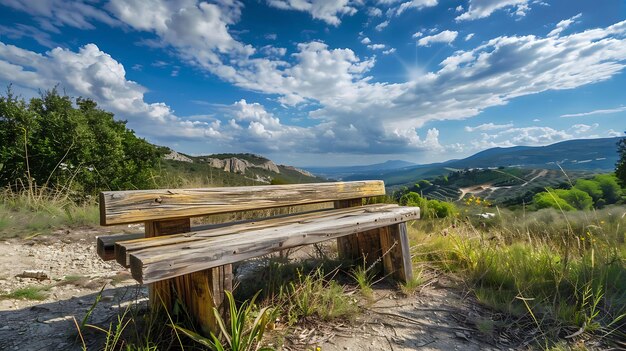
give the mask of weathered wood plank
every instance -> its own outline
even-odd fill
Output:
[[[210,237],[215,238],[225,236],[242,234],[252,230],[256,230],[291,224],[295,224],[313,219],[322,219],[343,214],[348,214],[354,212],[354,208],[348,208],[339,210],[326,209],[294,215],[286,215],[252,221],[243,221],[229,225],[219,224],[209,228],[205,227],[194,228],[194,232],[190,234],[170,235],[165,238],[163,237],[148,239],[148,238],[126,241],[116,246],[115,250],[117,262],[126,267],[130,266],[130,253],[141,250],[153,247],[157,247],[175,244],[196,242]],[[397,207],[397,205],[387,204],[380,204],[378,205],[369,205],[362,208],[376,208]]]
[[[360,255],[359,252],[357,234],[337,238],[337,249],[339,258],[345,260],[354,261],[358,260]],[[363,198],[358,198],[356,199],[350,199],[346,200],[334,201],[334,208],[339,209],[362,206],[363,204]]]
[[[167,236],[175,234],[185,233],[191,231],[191,222],[190,218],[184,218],[178,219],[156,221],[145,221],[145,238],[138,238],[127,240],[128,242],[132,242],[134,240],[142,240],[146,238],[159,238],[162,236]],[[124,253],[119,251],[118,240],[114,245],[114,255],[117,262],[128,268],[128,264],[123,261],[120,257],[125,257]]]
[[[357,254],[358,254],[357,259],[362,263],[363,261],[368,268],[376,263],[377,259],[378,261],[382,254],[380,239],[380,230],[383,228],[374,228],[374,229],[363,232],[356,234],[357,245],[358,249]],[[375,272],[379,272],[378,266]]]
[[[109,225],[141,222],[149,220],[160,220],[257,209],[264,209],[334,201],[377,196],[385,194],[384,183],[380,181],[358,181],[352,182],[302,184],[219,188],[191,189],[176,189],[121,191],[104,192],[100,194],[101,225]]]
[[[340,214],[318,218],[310,218],[304,221],[251,230],[234,235],[228,235],[213,237],[211,231],[193,233],[189,233],[190,237],[197,236],[203,240],[152,247],[130,253],[131,272],[136,280],[145,283],[149,283],[206,269],[236,262],[281,250],[303,245],[316,243],[331,239],[387,226],[419,218],[419,209],[412,207],[400,207],[392,205],[372,205],[342,210]],[[124,245],[124,241],[118,245]]]
[[[382,257],[385,274],[390,274],[394,279],[405,282],[413,279],[412,264],[410,252],[406,223],[399,223],[383,229],[381,229],[380,242],[383,253],[388,253]]]
[[[111,260],[115,259],[115,243],[119,241],[123,241],[139,239],[146,237],[144,233],[133,233],[131,234],[121,234],[101,236],[97,236],[97,253],[100,258],[105,261]]]

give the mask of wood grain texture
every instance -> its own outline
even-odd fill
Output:
[[[172,189],[101,192],[100,197],[100,213],[101,225],[109,225],[187,217],[200,216],[211,214],[299,205],[378,196],[385,194],[384,182],[380,181],[357,181],[351,182],[301,184],[262,186],[192,189]]]
[[[154,282],[149,285],[149,298],[152,308],[164,308],[171,313],[175,302],[179,301],[183,303],[188,314],[204,335],[208,336],[212,332],[218,332],[217,322],[212,311],[213,307],[223,308],[224,293],[225,289],[232,290],[232,265],[221,266]],[[170,235],[188,232],[190,228],[190,218],[159,221],[147,221],[145,225],[147,238],[166,238]]]
[[[419,210],[414,207],[401,207],[394,205],[369,205],[359,207],[325,212],[323,217],[309,217],[303,220],[256,229],[252,228],[237,235],[228,235],[214,236],[212,231],[189,233],[188,237],[197,237],[201,240],[165,245],[155,245],[155,240],[147,240],[151,247],[130,252],[130,266],[133,277],[140,282],[149,283],[235,262],[298,246],[315,243],[408,221],[419,218]],[[126,245],[123,241],[117,245]],[[333,211],[339,211],[333,215]]]
[[[232,235],[239,235],[249,231],[288,225],[310,220],[317,218],[321,219],[346,213],[350,213],[352,209],[345,209],[340,211],[336,210],[323,209],[323,210],[309,212],[296,215],[286,215],[252,221],[244,221],[227,225],[222,224],[207,228],[198,228],[192,235],[188,234],[172,235],[152,239],[144,238],[116,243],[115,251],[117,262],[126,267],[130,266],[130,253],[148,248],[176,244],[196,242],[210,237],[214,238]],[[387,205],[392,207],[397,205]]]
[[[155,309],[165,308],[167,311],[171,311],[177,294],[173,290],[173,285],[177,283],[176,280],[184,280],[184,277],[173,279],[163,280],[149,285],[149,301],[152,308]],[[145,237],[148,238],[166,235],[182,233],[190,231],[191,225],[190,217],[181,219],[158,221],[145,221]]]
[[[145,237],[145,233],[133,233],[131,234],[121,234],[101,236],[97,236],[97,253],[100,258],[105,261],[111,260],[115,259],[115,243],[119,241],[123,241],[140,239]]]
[[[383,253],[381,248],[380,237],[380,233],[385,227],[381,228],[376,228],[356,234],[357,246],[358,248],[356,257],[360,264],[365,263],[366,267],[369,267],[375,264],[379,259]],[[375,273],[380,272],[379,263],[374,271]]]
[[[405,282],[413,279],[412,265],[406,223],[399,223],[381,230],[380,243],[382,251],[387,254],[383,256],[383,266],[385,274],[390,274],[394,279]]]
[[[354,235],[350,235],[337,238],[337,249],[339,258],[347,261],[356,262],[360,257],[357,234],[352,234]],[[334,201],[334,208],[338,209],[362,206],[363,204],[363,198],[358,198],[356,199],[350,199],[346,200]]]

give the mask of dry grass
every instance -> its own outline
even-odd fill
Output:
[[[74,199],[69,192],[62,189],[54,189],[43,187],[32,187],[17,191],[7,188],[0,190],[0,239],[14,237],[27,237],[42,234],[48,234],[57,229],[90,226],[98,225],[99,213],[96,201],[88,197],[81,199]]]
[[[500,211],[497,217],[487,220],[480,220],[468,217],[429,221],[418,221],[410,227],[411,240],[420,244],[415,246],[416,261],[462,277],[477,299],[497,312],[507,316],[510,327],[519,330],[536,329],[538,334],[532,337],[532,342],[543,348],[549,347],[553,341],[582,328],[584,336],[594,335],[605,340],[626,338],[626,268],[624,264],[625,252],[626,207],[613,206],[602,210],[561,213],[554,210],[544,210],[532,213]]]

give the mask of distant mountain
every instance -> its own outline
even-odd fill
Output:
[[[599,139],[582,139],[565,141],[550,145],[537,147],[522,146],[507,148],[495,148],[486,150],[462,160],[457,161],[456,165],[471,168],[482,167],[515,166],[522,166],[528,168],[537,168],[558,169],[559,164],[563,169],[580,170],[613,170],[618,157],[616,143],[621,138],[603,138]]]
[[[415,166],[417,164],[401,160],[388,160],[387,162],[369,165],[353,166],[316,167],[303,167],[308,171],[314,174],[328,178],[339,179],[355,174],[374,173],[378,173],[393,170],[397,170]]]
[[[454,170],[474,168],[513,167],[532,169],[559,169],[580,171],[609,172],[613,170],[618,159],[616,142],[621,138],[582,139],[565,141],[550,145],[537,147],[519,146],[507,148],[494,148],[485,150],[464,159],[447,161],[440,163],[410,166],[405,168],[387,171],[378,171],[355,173],[344,178],[346,180],[383,179],[388,186],[408,183],[417,180],[444,174]]]

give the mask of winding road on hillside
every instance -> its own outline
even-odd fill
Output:
[[[484,183],[486,184],[474,185],[469,187],[459,188],[460,193],[459,201],[463,199],[465,195],[470,194],[479,195],[488,191],[491,192],[488,194],[481,197],[487,198],[490,194],[497,190],[502,189],[509,189],[515,186],[508,186],[496,187],[489,183]],[[543,169],[541,170],[534,170],[528,175],[533,177],[526,181],[522,184],[518,186],[524,187],[539,178],[545,177],[548,173],[548,170]]]

